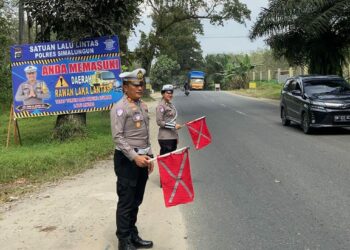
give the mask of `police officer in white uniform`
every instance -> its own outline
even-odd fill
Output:
[[[181,125],[176,123],[177,115],[177,110],[172,102],[173,96],[173,92],[174,90],[173,85],[164,85],[161,90],[162,98],[158,105],[156,109],[156,121],[159,127],[158,137],[158,141],[160,146],[160,155],[162,155],[176,150],[178,142],[178,134],[177,130],[181,128]]]
[[[17,90],[15,97],[16,102],[17,101],[23,101],[23,105],[28,105],[43,104],[43,99],[49,99],[50,97],[50,93],[48,88],[45,82],[43,81],[37,80],[37,67],[36,67],[32,65],[28,65],[24,70],[26,74],[27,80],[26,82],[21,83]]]
[[[111,120],[112,135],[116,146],[114,157],[114,166],[115,172],[118,178],[117,183],[117,187],[118,201],[116,215],[117,229],[116,234],[119,240],[119,250],[132,250],[138,248],[150,248],[154,245],[152,241],[141,240],[136,225],[138,211],[142,201],[148,176],[153,170],[153,162],[148,162],[153,156],[150,143],[149,128],[149,118],[147,105],[141,99],[145,85],[144,74],[147,72],[143,69],[137,69],[136,71],[120,73],[120,77],[123,81],[123,87],[124,95],[121,100],[114,104],[110,114]]]

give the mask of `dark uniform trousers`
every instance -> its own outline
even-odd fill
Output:
[[[119,239],[129,239],[133,235],[138,235],[138,231],[136,225],[138,211],[143,199],[146,183],[148,179],[148,169],[139,167],[134,162],[129,160],[121,151],[115,149],[114,160],[114,169],[117,176],[117,187],[118,201],[116,215],[116,219],[117,229],[116,234]]]
[[[163,140],[158,140],[160,147],[160,155],[162,155],[173,151],[176,150],[177,146],[177,139],[168,139],[164,140],[162,139]]]

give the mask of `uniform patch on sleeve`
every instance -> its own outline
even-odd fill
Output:
[[[120,108],[121,109],[117,109],[117,116],[119,116],[119,117],[123,114],[124,110]]]
[[[163,113],[164,111],[164,107],[162,105],[160,108],[160,112]]]

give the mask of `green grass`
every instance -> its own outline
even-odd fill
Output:
[[[92,162],[105,158],[113,152],[113,142],[111,138],[109,112],[96,112],[87,114],[87,129],[88,133],[86,138],[73,140],[61,143],[52,139],[52,134],[56,119],[56,117],[51,116],[47,117],[19,119],[18,122],[22,140],[22,146],[16,146],[13,142],[13,137],[11,137],[11,147],[5,148],[7,133],[8,115],[8,111],[0,115],[0,201],[14,193],[18,193],[18,186],[16,183],[21,183],[30,186],[49,181],[53,181],[61,178],[65,176],[76,174],[92,166]]]
[[[278,99],[280,99],[280,94],[282,87],[282,85],[275,82],[269,81],[271,82],[256,82],[257,84],[257,88],[255,89],[245,89],[233,90],[233,92],[238,94],[259,98]]]

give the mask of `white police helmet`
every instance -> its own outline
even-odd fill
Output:
[[[30,65],[28,66],[23,70],[27,73],[32,73],[37,71],[37,67],[32,65]]]
[[[138,68],[131,72],[124,72],[119,75],[120,78],[122,79],[123,83],[130,82],[140,82],[144,81],[144,75],[146,74],[146,70],[142,68]]]
[[[165,85],[163,85],[161,92],[162,93],[166,92],[167,91],[171,91],[172,93],[174,89],[173,85],[169,84]]]

